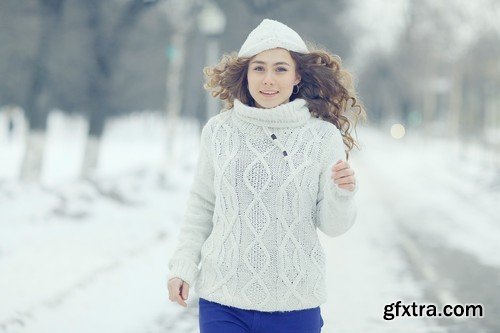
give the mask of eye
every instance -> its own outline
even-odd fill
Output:
[[[254,67],[254,70],[258,71],[262,71],[263,69],[263,67],[261,66],[258,66]]]
[[[276,71],[277,70],[279,72],[284,72],[288,70],[284,67],[277,67]]]

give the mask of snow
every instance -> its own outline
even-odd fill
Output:
[[[76,180],[85,142],[85,121],[58,113],[50,114],[42,184],[23,184],[16,180],[23,150],[23,135],[14,135],[10,140],[3,130],[5,122],[0,116],[0,291],[0,332],[46,333],[51,332],[197,332],[197,296],[191,289],[187,309],[169,301],[166,285],[167,262],[175,246],[193,176],[199,133],[194,125],[186,125],[190,132],[181,131],[185,151],[170,177],[163,176],[165,128],[161,115],[150,112],[115,120],[107,128],[103,137],[98,176],[92,181]],[[498,242],[500,217],[494,203],[500,202],[498,187],[491,187],[498,181],[491,156],[475,146],[461,153],[456,142],[439,139],[426,139],[422,133],[407,131],[407,135],[399,140],[392,139],[387,131],[365,127],[358,130],[363,150],[352,152],[351,165],[356,172],[360,190],[356,198],[359,214],[355,225],[347,234],[334,238],[319,234],[327,256],[328,302],[321,307],[325,325],[322,332],[447,332],[448,328],[431,318],[402,317],[389,321],[382,319],[384,306],[395,302],[427,304],[431,302],[426,291],[426,280],[416,277],[407,258],[408,253],[431,277],[437,274],[420,259],[409,234],[416,233],[438,237],[446,246],[468,252],[484,265],[499,268],[500,259],[491,253],[500,253]],[[452,290],[441,290],[437,299],[455,299]]]
[[[69,116],[60,111],[51,112],[47,120],[47,126],[46,145],[44,153],[42,180],[45,183],[52,183],[56,181],[64,181],[74,179],[79,176],[80,167],[83,162],[83,154],[80,153],[85,149],[86,135],[88,132],[88,127],[86,121],[80,116]]]

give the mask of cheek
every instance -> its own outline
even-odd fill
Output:
[[[285,87],[292,89],[294,85],[295,77],[293,75],[289,75],[289,76],[283,78],[282,82],[282,86]]]
[[[253,75],[249,74],[247,74],[247,80],[249,88],[253,88],[257,83],[256,81],[257,81],[255,77]]]

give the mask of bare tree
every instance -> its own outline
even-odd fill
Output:
[[[117,60],[123,48],[128,33],[133,29],[141,14],[157,1],[135,0],[129,1],[119,15],[116,22],[111,28],[109,34],[103,18],[103,2],[99,0],[87,0],[85,3],[88,13],[88,27],[90,31],[92,42],[91,56],[93,57],[94,61],[92,68],[88,73],[87,82],[87,86],[89,97],[88,105],[89,131],[81,174],[83,178],[89,178],[96,168],[100,145],[100,141],[103,131],[105,122],[108,116],[109,106],[109,96],[112,77],[116,70]]]
[[[181,145],[177,140],[181,139],[182,131],[180,117],[182,106],[182,93],[181,89],[186,65],[186,42],[189,34],[196,26],[196,19],[198,14],[202,7],[201,2],[197,0],[171,0],[163,4],[163,8],[172,33],[169,48],[172,52],[167,70],[165,111],[166,117],[167,132],[166,144],[167,142],[165,166],[162,171],[162,176],[164,180],[168,182],[168,177],[173,176],[172,172],[179,162],[181,151]]]
[[[47,93],[46,87],[49,80],[48,63],[60,24],[65,0],[39,0],[40,16],[40,30],[32,73],[27,95],[26,106],[26,115],[28,120],[27,145],[20,173],[21,179],[35,181],[40,177],[44,147],[47,116],[48,112],[47,107],[39,102],[43,93]]]

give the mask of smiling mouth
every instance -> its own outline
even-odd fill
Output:
[[[260,93],[267,96],[271,96],[275,95],[279,93],[278,91],[260,91]]]

